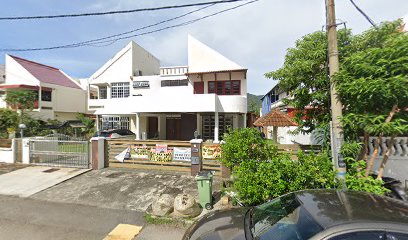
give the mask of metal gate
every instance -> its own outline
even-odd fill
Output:
[[[89,142],[83,139],[74,138],[72,137],[60,134],[54,134],[43,137],[30,138],[29,143],[30,164],[52,166],[61,167],[90,168],[89,157]]]

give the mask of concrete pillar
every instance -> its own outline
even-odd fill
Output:
[[[105,167],[105,165],[108,166],[108,163],[105,164],[105,143],[107,141],[103,138],[92,138],[91,141],[91,167],[94,171],[95,170],[101,169]]]
[[[165,140],[166,138],[166,116],[162,114],[160,114],[158,118],[158,123],[159,139],[161,140]]]
[[[201,115],[202,114],[198,113],[196,115],[197,120],[196,121],[196,129],[199,135],[202,136],[202,133],[201,126],[202,128],[201,123]]]
[[[235,129],[239,128],[239,121],[238,117],[239,119],[239,114],[234,114],[233,117],[233,127],[231,128]]]
[[[140,140],[141,135],[140,132],[140,113],[136,113],[136,133],[135,131],[136,136],[136,140]]]
[[[30,164],[29,151],[29,138],[23,138],[22,141],[22,163],[25,164]]]
[[[99,119],[99,115],[96,115],[96,130],[99,131],[100,131]]]
[[[215,118],[214,133],[214,141],[212,142],[216,143],[219,143],[219,113],[217,112],[215,112]]]
[[[198,172],[202,170],[202,154],[201,152],[203,139],[194,139],[190,141],[191,147],[191,176],[193,176],[197,175]]]
[[[276,144],[278,144],[278,136],[277,138],[278,134],[278,127],[274,126],[273,127],[273,142]]]
[[[245,114],[242,114],[242,119],[243,117],[242,122],[242,128],[246,128],[246,117],[247,113],[243,113]]]

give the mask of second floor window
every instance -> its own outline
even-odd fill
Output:
[[[208,84],[208,93],[215,93],[218,95],[240,95],[241,93],[240,83],[242,83],[238,80],[233,80],[231,81],[209,81]]]
[[[125,98],[129,96],[129,91],[130,87],[129,86],[129,82],[123,82],[119,83],[112,83],[111,88],[111,98]]]
[[[42,89],[41,94],[41,100],[44,101],[51,102],[52,100],[52,92],[50,91],[43,91]]]
[[[99,87],[99,99],[107,99],[107,87],[105,86],[103,87]]]

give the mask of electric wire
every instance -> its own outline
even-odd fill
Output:
[[[63,18],[81,17],[90,16],[97,16],[106,15],[119,14],[139,12],[149,11],[153,11],[169,9],[182,8],[198,6],[216,4],[231,3],[243,1],[248,1],[246,0],[221,0],[219,1],[203,2],[178,5],[166,6],[151,8],[143,8],[127,10],[112,11],[104,12],[79,13],[71,14],[49,15],[28,16],[12,17],[0,17],[0,21],[9,20],[7,21],[22,20],[42,19]]]
[[[109,39],[118,36],[122,36],[132,32],[134,32],[145,29],[149,26],[142,27],[122,34],[117,34],[95,40],[86,41],[81,43],[77,43],[58,46],[49,47],[33,48],[27,48],[5,49],[0,49],[1,52],[20,52],[35,51],[50,50],[67,48],[71,48],[87,46],[94,46],[94,44],[101,44],[105,43],[105,45],[99,47],[107,46],[112,44],[120,40],[141,36],[158,32],[178,27],[189,25],[194,23],[229,11],[251,4],[261,0],[254,0],[229,8],[198,18],[177,24],[153,30],[127,36]],[[150,24],[153,26],[159,25],[159,23],[154,24]],[[168,19],[161,22],[167,22],[171,20]],[[178,16],[174,18],[179,18]]]
[[[350,0],[350,1],[353,5],[364,17],[373,27],[376,27],[376,25],[372,19],[360,8],[357,6],[353,0]]]

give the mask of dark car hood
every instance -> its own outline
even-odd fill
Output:
[[[196,223],[187,230],[182,240],[187,240],[189,239],[194,240],[198,239],[203,240],[245,240],[244,221],[245,214],[248,208],[235,208],[235,209],[216,211],[205,215]]]

